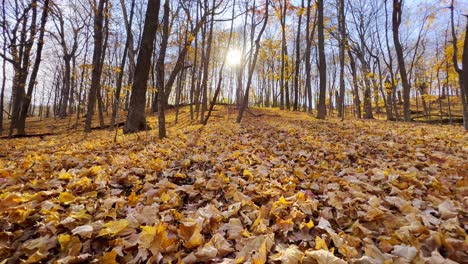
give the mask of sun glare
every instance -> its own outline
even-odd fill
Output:
[[[226,57],[226,61],[229,66],[236,66],[241,64],[242,52],[241,54],[240,50],[234,49],[230,49],[227,54]]]

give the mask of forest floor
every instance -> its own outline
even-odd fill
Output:
[[[207,126],[189,123],[188,109],[183,109],[178,125],[174,125],[174,114],[169,115],[168,139],[158,140],[156,130],[125,136],[119,133],[115,143],[113,131],[97,130],[89,134],[71,131],[52,136],[0,140],[0,263],[86,263],[90,262],[113,263],[197,262],[252,263],[468,263],[468,134],[460,127],[381,121],[337,120],[321,121],[303,113],[256,109],[239,124],[235,124],[236,110],[220,106]],[[151,127],[157,128],[156,117],[150,117]]]

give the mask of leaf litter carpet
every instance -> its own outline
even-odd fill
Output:
[[[207,127],[189,123],[186,111],[182,114],[182,122],[169,128],[169,138],[157,140],[157,130],[128,136],[118,135],[117,143],[113,142],[114,132],[96,131],[87,136],[81,132],[66,133],[52,137],[5,140],[0,141],[0,263],[292,263],[468,263],[468,162],[468,135],[460,127],[408,124],[395,122],[344,120],[319,121],[303,113],[288,113],[271,110],[254,110],[259,116],[248,115],[241,125],[234,123],[235,113],[220,107]],[[155,118],[150,118],[150,124],[156,128]]]

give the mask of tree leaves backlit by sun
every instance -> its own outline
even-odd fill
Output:
[[[100,131],[87,138],[81,132],[45,138],[2,140],[0,146],[0,237],[0,257],[4,263],[176,263],[216,262],[227,263],[462,263],[468,258],[466,226],[467,190],[467,135],[461,128],[395,123],[348,121],[341,122],[312,120],[309,116],[272,110],[254,110],[258,117],[248,115],[242,125],[235,124],[232,119],[215,117],[216,121],[200,129],[200,125],[187,125],[169,128],[169,137],[161,141],[136,140],[135,136],[120,136],[117,143],[112,143],[112,132]],[[219,108],[218,114],[229,116],[225,108]],[[156,138],[156,131],[151,131],[148,136]]]

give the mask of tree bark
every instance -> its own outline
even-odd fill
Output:
[[[340,65],[339,84],[339,93],[337,105],[338,111],[338,117],[344,118],[344,111],[345,87],[344,78],[345,64],[344,66],[345,60],[345,47],[346,39],[345,18],[344,8],[345,8],[344,0],[339,0],[338,15],[338,26],[340,38],[339,43],[339,61]]]
[[[401,23],[402,15],[402,6],[403,0],[393,0],[392,26],[393,36],[394,43],[397,56],[397,58],[403,90],[403,100],[404,116],[404,120],[408,122],[411,121],[410,104],[410,88],[408,80],[404,58],[403,51],[399,37],[399,27]]]
[[[162,39],[160,48],[159,55],[156,65],[157,77],[157,85],[158,91],[157,95],[158,125],[159,139],[166,137],[165,117],[164,110],[166,106],[165,103],[165,72],[164,65],[167,47],[169,35],[169,14],[170,16],[169,2],[170,1],[166,0],[163,7],[164,10],[163,27]]]
[[[453,51],[452,62],[454,66],[459,78],[459,82],[461,93],[461,99],[463,111],[463,121],[465,130],[468,130],[468,93],[467,89],[468,77],[468,35],[465,34],[465,40],[463,53],[462,58],[462,68],[459,67],[458,62],[458,51],[457,42],[458,42],[455,30],[454,19],[454,1],[452,0],[450,5],[451,13],[451,23],[452,39]],[[465,32],[468,33],[468,20],[467,23]],[[449,102],[449,111],[450,109],[450,100]],[[450,97],[450,95],[447,96]]]
[[[101,79],[102,67],[101,62],[101,58],[103,51],[103,32],[104,10],[104,6],[107,0],[100,0],[94,15],[94,46],[92,62],[93,64],[91,86],[88,96],[87,114],[85,122],[85,132],[91,132],[91,128],[92,120],[94,113],[97,96]]]
[[[296,42],[296,61],[295,66],[294,87],[294,100],[293,109],[294,111],[298,111],[299,98],[299,82],[300,62],[300,50],[301,32],[302,14],[304,6],[304,0],[302,0],[301,3],[301,10],[299,14],[298,21],[297,31]]]
[[[41,20],[41,23],[39,31],[39,35],[37,43],[36,56],[35,60],[29,81],[27,93],[23,100],[21,107],[21,111],[19,117],[17,128],[18,135],[25,135],[25,127],[26,119],[28,111],[32,97],[33,91],[36,84],[36,80],[40,65],[42,57],[42,52],[44,44],[45,27],[47,22],[48,15],[49,9],[49,0],[45,0],[44,2]]]
[[[110,128],[113,129],[115,124],[119,107],[120,101],[120,95],[123,82],[124,71],[128,53],[129,53],[129,49],[133,49],[133,43],[132,38],[133,40],[132,34],[127,31],[127,36],[123,54],[120,66],[120,70],[117,81],[116,89],[114,97],[114,100],[112,108],[112,114],[110,124]],[[131,4],[130,17],[128,24],[131,25],[133,21],[133,17],[135,2],[135,0],[132,0]],[[125,3],[121,0],[122,8],[123,9],[126,17],[126,12]],[[132,47],[129,47],[131,43]]]
[[[149,76],[149,72],[151,63],[151,57],[153,50],[158,23],[160,4],[160,0],[149,0],[147,7],[145,20],[140,49],[135,70],[135,74],[130,103],[129,111],[124,128],[124,134],[138,132],[148,128],[146,121],[145,107],[146,103],[146,98],[147,84]]]
[[[212,40],[213,36],[214,14],[214,10],[211,14],[211,18],[208,36],[206,47],[205,58],[205,60],[203,72],[203,77],[201,89],[202,89],[202,101],[200,119],[200,123],[203,124],[205,123],[204,118],[205,120],[205,113],[207,109],[208,95],[208,80],[209,76],[208,72],[209,68],[211,54]],[[212,4],[214,9],[215,1],[214,0]],[[206,5],[208,5],[208,1],[206,1]]]
[[[319,100],[317,108],[318,111],[317,116],[318,119],[325,119],[326,113],[326,81],[327,77],[326,68],[325,47],[324,40],[324,0],[317,0],[318,16],[318,42],[319,64],[318,66],[319,70],[320,85],[319,96]]]
[[[245,93],[244,95],[242,104],[239,110],[239,112],[236,121],[238,123],[240,123],[242,119],[244,113],[248,105],[248,101],[250,88],[252,80],[253,73],[258,57],[258,56],[260,49],[260,41],[267,24],[269,15],[269,1],[266,1],[265,13],[263,25],[255,41],[255,52],[251,61],[249,65],[248,72],[248,76]]]

